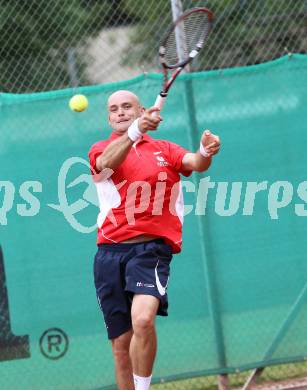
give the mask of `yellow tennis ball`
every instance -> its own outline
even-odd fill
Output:
[[[71,110],[77,112],[81,112],[87,109],[88,105],[88,100],[85,95],[77,94],[79,95],[75,95],[70,99],[69,104],[69,106]]]

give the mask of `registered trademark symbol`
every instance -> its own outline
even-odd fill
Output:
[[[65,355],[68,349],[69,343],[68,337],[64,331],[58,328],[50,328],[45,331],[40,338],[39,342],[40,346],[41,353],[48,359],[55,360],[59,359]]]

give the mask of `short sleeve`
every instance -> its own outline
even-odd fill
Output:
[[[99,142],[101,143],[94,144],[89,151],[88,155],[92,174],[98,174],[99,172],[97,169],[96,164],[96,160],[98,156],[102,153],[106,145],[103,144],[105,143]]]
[[[192,172],[193,171],[188,171],[183,169],[182,165],[182,161],[185,154],[189,153],[189,151],[179,145],[176,144],[171,142],[167,142],[168,148],[168,158],[171,163],[171,164],[177,172],[184,175],[185,176],[190,176]]]

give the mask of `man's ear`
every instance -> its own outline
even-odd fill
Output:
[[[141,109],[141,113],[142,115],[145,111],[146,110],[145,107],[142,106]]]

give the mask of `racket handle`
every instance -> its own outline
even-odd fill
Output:
[[[162,96],[159,94],[156,99],[154,106],[160,109],[160,112],[165,102],[166,98],[166,96]]]

